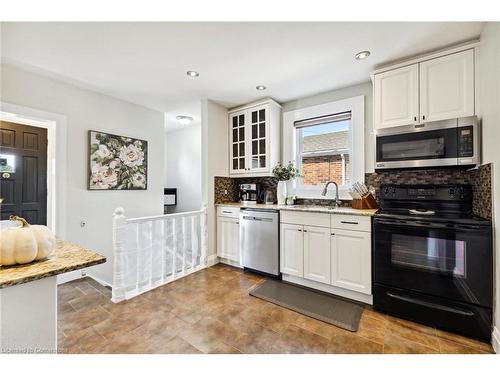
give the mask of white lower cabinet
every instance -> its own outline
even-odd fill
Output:
[[[293,216],[281,215],[281,232],[280,271],[286,276],[293,276],[292,282],[342,295],[365,302],[371,294],[371,223],[370,217],[332,215],[331,226],[307,225],[312,224],[324,223],[324,216],[313,217],[315,213],[308,213],[304,217],[303,224],[299,224],[299,212]],[[294,223],[283,222],[285,219]]]
[[[332,285],[367,294],[371,294],[371,236],[369,232],[346,230],[332,229],[331,242],[331,273],[332,277],[331,282]]]
[[[304,273],[304,246],[303,227],[302,225],[288,224],[281,224],[281,241],[280,271],[285,274],[296,276],[303,277]]]
[[[240,260],[239,237],[239,219],[235,218],[227,217],[217,217],[217,256],[237,262],[241,261]]]
[[[303,256],[304,264],[304,278],[315,281],[329,284],[331,279],[330,264],[330,229],[328,228],[308,226],[304,226],[303,232],[304,234],[304,252]]]

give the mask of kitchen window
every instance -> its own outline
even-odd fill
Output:
[[[365,123],[364,96],[359,96],[321,104],[287,111],[283,112],[283,137],[282,141],[283,151],[282,163],[287,163],[291,161],[297,165],[303,177],[295,179],[288,184],[288,193],[299,197],[315,199],[322,198],[321,194],[325,183],[329,180],[333,180],[339,184],[339,195],[341,199],[351,199],[348,190],[351,184],[357,181],[364,181],[365,167]],[[328,190],[326,198],[330,199],[334,197],[334,188]]]
[[[305,187],[312,187],[324,184],[329,181],[334,181],[340,186],[349,186],[352,180],[351,155],[352,146],[351,127],[351,113],[347,112],[299,121],[294,124],[295,128],[297,146],[296,163],[302,175],[301,184]]]

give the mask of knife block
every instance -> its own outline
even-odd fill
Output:
[[[368,193],[365,195],[360,199],[353,199],[352,202],[352,208],[359,209],[377,209],[378,205],[375,199],[371,193]]]

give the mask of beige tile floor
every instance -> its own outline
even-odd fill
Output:
[[[131,300],[115,304],[110,301],[110,291],[90,278],[73,281],[59,286],[58,349],[64,353],[461,353],[492,353],[490,345],[467,338],[395,318],[368,309],[364,310],[358,331],[353,333],[299,314],[248,295],[248,290],[263,280],[262,277],[231,267],[219,264],[139,296]]]

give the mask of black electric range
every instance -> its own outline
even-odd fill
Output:
[[[380,208],[373,218],[373,301],[375,309],[410,320],[455,332],[487,341],[491,339],[493,278],[493,266],[491,221],[472,215],[472,189],[470,185],[382,185],[380,195]]]

